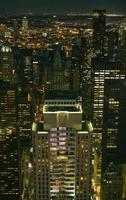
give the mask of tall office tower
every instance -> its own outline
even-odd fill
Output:
[[[94,92],[93,115],[94,127],[95,141],[95,145],[96,147],[94,151],[95,151],[95,158],[97,158],[97,161],[95,161],[95,165],[94,167],[97,175],[95,175],[95,179],[94,181],[97,189],[99,190],[101,183],[101,166],[102,150],[101,145],[103,129],[103,112],[104,100],[104,96],[105,80],[110,80],[108,79],[115,80],[124,80],[126,77],[126,72],[125,65],[119,62],[112,62],[105,59],[94,59],[92,62],[93,69],[94,83]]]
[[[33,138],[33,175],[33,181],[34,195],[33,195],[35,200],[50,200],[50,192],[49,187],[50,189],[49,176],[49,164],[48,141],[48,133],[47,131],[43,131],[43,127],[42,129],[43,124],[41,124],[33,123],[33,129],[34,133]]]
[[[36,105],[37,105],[40,99],[39,90],[39,89],[42,90],[39,86],[42,75],[41,70],[39,74],[40,65],[38,60],[36,60],[36,56],[35,58],[33,52],[31,49],[18,48],[15,48],[14,51],[14,60],[17,71],[17,74],[18,84],[21,90],[27,91],[31,97],[32,99],[32,108],[35,109],[36,109]]]
[[[122,21],[121,25],[120,23],[119,32],[119,36],[120,44],[121,46],[125,46],[126,44],[126,33],[125,26],[126,24],[124,20],[124,22]]]
[[[33,173],[32,158],[32,148],[28,150],[25,150],[22,155],[21,162],[22,175],[23,179],[20,179],[21,184],[22,183],[21,187],[22,185],[21,195],[21,199],[27,200],[30,199],[34,199],[33,196],[34,192],[33,191]]]
[[[105,46],[105,54],[103,54],[111,60],[117,60],[117,57],[119,45],[119,35],[118,31],[110,31],[112,30],[108,31],[110,30],[106,31]]]
[[[0,116],[0,150],[1,148],[0,155],[0,198],[4,200],[11,199],[18,200],[19,198],[19,170],[18,165],[19,167],[18,158],[18,141],[17,126],[17,122],[16,101],[16,87],[14,86],[15,76],[15,71],[13,68],[13,58],[11,48],[4,45],[1,49],[0,60],[1,64],[0,73],[1,84],[0,85],[0,111],[1,109]]]
[[[22,151],[26,149],[30,149],[30,148],[32,144],[31,140],[32,134],[32,123],[33,117],[32,102],[32,98],[29,92],[27,91],[18,91],[17,100],[17,113],[18,129],[19,135],[20,149],[20,153],[22,153]]]
[[[19,36],[19,30],[18,23],[17,19],[14,19],[13,24],[13,35],[14,39],[17,39]]]
[[[32,60],[32,50],[30,49],[18,48],[14,48],[14,61],[16,66],[18,79],[18,83],[21,87],[22,88],[27,89],[31,87],[32,87],[33,79],[33,70],[32,63],[33,65]]]
[[[95,53],[100,55],[104,55],[104,43],[106,28],[106,18],[105,13],[106,15],[106,10],[93,10],[93,46]]]
[[[118,199],[122,199],[124,198],[123,185],[125,178],[126,180],[126,175],[123,170],[124,164],[126,167],[126,144],[125,127],[126,103],[125,105],[126,97],[126,81],[124,80],[105,80],[104,101],[103,123],[103,127],[102,148],[102,198],[103,200],[107,200],[109,198],[112,200]]]
[[[73,45],[72,48],[71,63],[71,88],[72,90],[77,92],[80,91],[80,66],[81,62],[80,64],[81,60],[80,58],[81,56],[81,50],[80,46],[76,45]]]
[[[33,81],[33,76],[32,61],[32,51],[27,49],[28,50],[24,50],[23,60],[24,68],[24,77],[26,86],[30,87],[32,85]]]
[[[26,162],[24,161],[27,154],[27,157],[29,157],[30,151],[30,149],[32,145],[32,126],[33,114],[32,103],[32,99],[28,91],[23,92],[25,91],[20,90],[17,94],[17,121],[18,127],[17,125],[18,134],[18,138],[19,148],[18,146],[19,152],[18,151],[19,157],[19,168],[20,186],[20,190],[22,195],[26,189],[26,186],[24,189],[24,183],[26,178],[25,175],[26,174],[25,171],[27,171],[27,167],[26,170],[22,164]]]
[[[14,74],[15,72],[13,68],[13,58],[12,49],[8,46],[6,45],[1,47],[0,56],[0,80],[2,80],[6,82],[14,83],[14,77],[15,79]]]
[[[47,91],[50,90],[69,90],[69,83],[65,75],[65,73],[64,58],[63,51],[61,49],[60,45],[56,45],[53,50],[52,55],[53,53],[50,65],[50,68],[48,72],[47,85]]]
[[[58,96],[53,98],[49,95],[50,98],[46,98],[44,103],[43,112],[43,122],[39,123],[33,123],[33,149],[34,155],[33,159],[34,173],[34,178],[35,200],[45,200],[52,199],[59,200],[57,199],[66,200],[76,200],[74,199],[82,200],[82,199],[86,200],[90,199],[91,195],[91,163],[92,141],[92,136],[91,134],[92,130],[89,125],[85,132],[82,122],[82,111],[81,106],[76,99],[72,95],[69,99],[69,95],[67,92],[66,97],[63,93],[58,99]]]
[[[28,29],[28,21],[27,17],[23,17],[22,22],[22,31],[27,31]]]
[[[19,153],[18,151],[19,157],[19,167],[20,187],[20,191],[21,195],[25,196],[28,191],[26,187],[27,184],[23,184],[29,181],[26,176],[27,172],[30,168],[26,169],[24,167],[26,164],[24,160],[24,157],[29,157],[29,151],[31,147],[32,143],[32,122],[33,118],[34,110],[36,106],[36,100],[33,101],[33,93],[32,88],[33,90],[33,83],[32,85],[33,80],[32,67],[32,51],[25,49],[14,49],[14,59],[17,70],[18,81],[17,88],[17,125],[18,137],[18,141],[19,147],[18,145]]]
[[[38,56],[37,57],[37,53],[34,49],[33,54],[32,64],[33,68],[33,86],[35,89],[39,89],[42,83],[42,75],[39,73],[41,73],[40,68],[40,60]]]
[[[126,34],[125,25],[125,21],[123,24],[123,21],[120,25],[119,30],[119,43],[118,54],[120,59],[121,57],[121,59],[125,64],[126,62]]]
[[[84,38],[82,38],[81,51],[80,71],[80,88],[82,99],[82,104],[84,119],[91,120],[92,118],[92,91],[93,85],[91,73],[92,72],[91,59],[93,55],[92,50],[90,47],[90,39]]]
[[[75,199],[80,200],[85,199],[83,200],[87,200],[91,199],[92,193],[91,189],[92,183],[91,184],[92,170],[92,136],[91,132],[93,131],[91,123],[88,123],[88,128],[85,129],[85,131],[80,131],[78,133],[76,139],[76,185],[75,190],[76,196],[75,194]],[[84,130],[84,127],[83,129]]]
[[[114,62],[110,61],[107,59],[100,59],[96,58],[98,59],[92,59],[93,74],[94,82],[94,106],[93,110],[94,114],[94,123],[95,127],[94,131],[97,133],[101,133],[102,132],[103,124],[103,114],[104,96],[104,83],[106,79],[120,80],[124,80],[126,76],[126,72],[125,65],[124,65],[120,62]]]

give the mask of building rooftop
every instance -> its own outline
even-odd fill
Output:
[[[126,66],[120,61],[110,61],[108,57],[104,58],[106,57],[102,58],[93,58],[92,61],[92,66],[94,70],[112,70],[116,69],[117,70],[126,69]]]
[[[51,100],[56,99],[69,99],[67,100],[72,99],[77,99],[78,95],[75,91],[75,94],[74,92],[66,91],[57,91],[53,90],[55,91],[50,91],[45,94],[45,98],[46,100],[50,100],[51,98]]]
[[[79,112],[80,111],[80,107],[74,106],[46,106],[45,109],[46,112],[56,112],[60,111],[73,112]]]

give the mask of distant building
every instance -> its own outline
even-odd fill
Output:
[[[1,47],[0,54],[0,67],[1,65],[0,70],[0,80],[7,82],[14,83],[15,73],[15,69],[13,67],[13,56],[11,47],[7,45],[5,45]]]
[[[29,26],[28,25],[28,21],[27,17],[23,17],[22,22],[22,31],[27,31]]]
[[[93,46],[95,53],[100,55],[104,55],[104,44],[105,40],[106,24],[106,10],[93,10]]]

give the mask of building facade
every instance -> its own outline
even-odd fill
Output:
[[[91,160],[92,144],[92,129],[87,128],[87,130],[83,127],[82,118],[82,111],[81,106],[76,99],[58,99],[45,99],[43,110],[43,118],[44,120],[40,123],[33,123],[33,138],[34,160],[33,164],[34,168],[34,175],[35,199],[45,200],[50,199],[74,200],[76,199],[80,200],[82,199],[87,200],[91,198],[91,180],[92,164]]]

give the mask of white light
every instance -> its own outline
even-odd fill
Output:
[[[36,133],[40,134],[48,134],[48,132],[44,131],[40,131]]]
[[[28,168],[32,169],[30,168],[32,168],[32,164],[30,162],[28,165]]]

